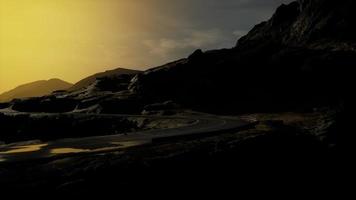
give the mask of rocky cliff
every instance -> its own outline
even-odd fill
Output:
[[[356,15],[354,11],[356,6],[356,2],[351,0],[343,0],[339,1],[327,0],[299,0],[288,5],[283,5],[278,8],[276,12],[270,20],[262,23],[254,27],[252,31],[246,36],[240,39],[237,46],[253,42],[263,42],[268,39],[290,46],[298,46],[307,47],[315,49],[344,50],[355,50],[355,32],[356,34],[355,21]]]

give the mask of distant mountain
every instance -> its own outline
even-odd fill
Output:
[[[9,101],[16,98],[37,97],[42,96],[50,94],[55,91],[60,90],[65,90],[71,87],[73,84],[64,81],[59,79],[51,79],[49,80],[42,80],[29,83],[22,85],[19,86],[14,89],[11,90],[0,95],[0,102],[4,102]]]
[[[92,84],[96,79],[106,77],[122,75],[126,74],[131,75],[141,73],[141,71],[128,69],[121,68],[117,68],[117,69],[105,71],[105,72],[98,73],[83,79],[76,83],[71,87],[70,86],[69,91],[73,91],[81,89],[86,87]]]

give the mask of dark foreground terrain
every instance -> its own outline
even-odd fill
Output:
[[[273,180],[285,181],[289,183],[296,181],[302,181],[303,187],[312,187],[310,180],[318,181],[328,181],[324,184],[333,184],[332,180],[346,171],[330,172],[352,161],[343,159],[340,155],[346,156],[343,151],[323,141],[325,134],[332,126],[332,113],[281,113],[277,114],[257,114],[240,117],[246,120],[260,121],[252,127],[238,131],[227,131],[223,133],[203,136],[196,138],[179,138],[159,141],[145,145],[114,151],[58,157],[22,162],[1,164],[0,181],[3,189],[20,190],[30,193],[43,191],[62,192],[73,192],[77,193],[94,191],[111,192],[120,191],[124,192],[142,188],[146,189],[179,187],[186,188],[223,187],[221,186],[235,187],[240,185],[246,187],[256,187],[266,184]],[[353,165],[349,165],[344,171]]]
[[[0,184],[3,191],[22,191],[26,194],[55,193],[61,194],[74,193],[84,195],[103,193],[108,194],[118,193],[125,195],[133,193],[137,190],[155,192],[157,188],[161,190],[204,191],[208,189],[214,191],[240,191],[257,190],[277,187],[280,189],[301,192],[307,190],[312,190],[316,187],[327,188],[345,184],[345,189],[353,185],[346,183],[354,178],[353,150],[342,144],[335,144],[330,135],[335,127],[335,112],[317,111],[312,113],[273,113],[250,114],[230,118],[250,122],[249,126],[239,130],[229,130],[207,134],[201,134],[195,137],[186,137],[170,138],[132,146],[127,148],[115,148],[106,150],[78,153],[61,154],[57,156],[32,159],[29,153],[28,160],[0,163]]]
[[[232,48],[205,52],[198,50],[188,57],[147,71],[130,74],[114,74],[94,79],[86,86],[76,90],[64,91],[42,97],[16,100],[0,104],[0,108],[11,112],[34,113],[51,113],[58,117],[59,113],[110,114],[156,116],[177,116],[192,110],[210,114],[216,118],[222,115],[250,122],[250,126],[242,130],[227,130],[212,134],[201,134],[197,137],[170,138],[119,150],[71,155],[23,162],[0,163],[0,183],[5,191],[18,190],[32,192],[44,191],[93,193],[101,191],[122,192],[143,189],[158,190],[176,188],[202,188],[206,191],[222,188],[230,188],[238,192],[247,189],[273,188],[278,191],[295,190],[322,188],[324,192],[341,185],[345,189],[352,188],[354,175],[355,130],[353,126],[355,81],[353,72],[356,65],[356,2],[351,0],[300,0],[280,6],[270,20],[257,25]],[[105,125],[105,129],[111,133],[119,128],[136,130],[138,124],[124,118],[119,121],[97,121],[101,124],[116,124],[110,128]],[[10,133],[32,128],[19,123],[19,128],[10,127],[8,133],[0,133],[0,140],[6,142],[17,140]],[[54,138],[48,138],[42,131],[43,141],[61,138],[60,133]],[[19,135],[35,139],[38,135],[24,133]],[[8,120],[7,116],[0,116],[0,120]],[[59,130],[72,127],[67,124]],[[37,123],[30,117],[30,124]]]

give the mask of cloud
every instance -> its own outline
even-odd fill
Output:
[[[167,60],[178,58],[182,56],[186,56],[193,51],[198,48],[206,50],[211,49],[232,47],[240,37],[244,36],[254,25],[268,19],[272,14],[278,5],[282,3],[288,3],[292,0],[184,0],[169,2],[162,0],[149,0],[156,3],[160,7],[157,11],[161,17],[170,20],[160,21],[159,26],[155,27],[155,30],[161,30],[150,37],[141,40],[148,52],[152,55],[157,56],[156,58],[162,60]]]
[[[248,31],[244,30],[235,30],[234,32],[233,30],[233,35],[237,37],[237,38],[241,38],[242,36],[246,35]]]
[[[206,49],[222,47],[226,43],[226,39],[227,39],[226,35],[223,31],[216,29],[212,29],[210,30],[192,30],[185,33],[183,37],[177,38],[170,38],[150,39],[143,42],[146,47],[148,48],[150,53],[158,56],[165,57],[175,54],[185,53],[189,51],[192,51],[199,48],[202,49]]]

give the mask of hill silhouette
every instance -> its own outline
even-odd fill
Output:
[[[5,102],[10,101],[13,99],[21,98],[34,97],[38,97],[51,94],[52,92],[60,90],[65,90],[72,86],[72,84],[59,79],[52,79],[48,80],[42,80],[29,83],[21,85],[15,88],[0,95],[0,102]]]

